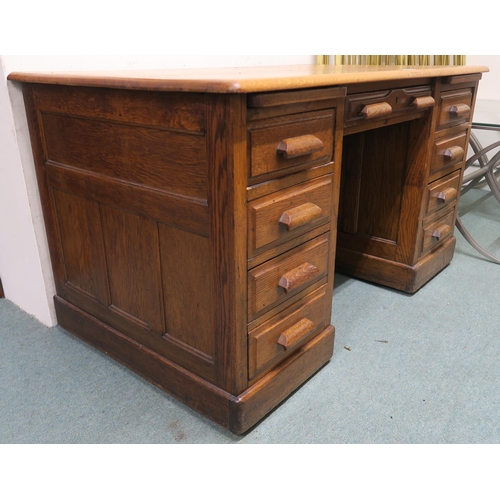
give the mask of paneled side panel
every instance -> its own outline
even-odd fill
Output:
[[[87,213],[88,207],[91,202],[82,198],[59,191],[53,189],[53,199],[56,207],[57,219],[65,273],[65,281],[96,299],[98,295],[98,286],[96,282],[95,261],[92,251],[91,244],[95,235],[92,234]]]
[[[214,286],[210,270],[210,258],[209,239],[159,223],[159,230],[162,276],[167,338],[175,342],[180,342],[212,357],[214,356]]]
[[[105,206],[101,206],[102,222],[108,269],[111,300],[111,307],[130,319],[157,332],[163,332],[163,317],[161,305],[161,298],[159,248],[157,223],[150,219]]]
[[[51,114],[42,114],[47,154],[49,160],[126,181],[166,190],[187,196],[207,199],[207,170],[205,137],[201,136],[174,132],[142,126],[130,125]]]

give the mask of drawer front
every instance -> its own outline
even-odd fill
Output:
[[[387,90],[360,94],[354,94],[347,97],[345,116],[345,122],[347,126],[355,124],[364,121],[368,121],[379,118],[387,118],[393,115],[401,112],[418,111],[425,109],[434,107],[435,101],[432,96],[432,92],[430,87],[425,86],[412,88]]]
[[[267,249],[269,245],[278,245],[327,222],[331,216],[332,191],[333,175],[328,175],[272,194],[256,200],[248,204],[248,250],[250,257]]]
[[[441,169],[449,167],[460,162],[464,161],[467,150],[467,136],[465,131],[457,132],[457,135],[449,136],[436,140],[434,145],[433,160],[431,166],[431,173],[432,173]]]
[[[458,170],[430,184],[427,189],[427,206],[426,213],[429,214],[448,205],[456,200],[460,189],[461,171]]]
[[[441,102],[437,126],[437,130],[467,122],[471,119],[472,93],[472,89],[461,89],[463,90],[444,93],[441,96]]]
[[[325,233],[293,249],[250,270],[248,274],[248,321],[252,321],[260,315],[292,297],[299,292],[326,276],[328,269],[330,233]]]
[[[423,228],[422,247],[421,254],[425,253],[438,245],[453,235],[453,231],[455,220],[455,204],[454,206],[444,215],[428,223],[424,221]]]
[[[331,162],[333,156],[334,142],[334,125],[335,109],[329,109],[310,113],[302,113],[253,123],[248,129],[250,177],[255,177],[280,172],[285,169],[304,165],[304,168]]]
[[[258,376],[282,361],[306,342],[329,325],[330,319],[328,315],[329,309],[326,305],[326,285],[319,289],[280,313],[253,330],[249,332],[248,342],[249,370],[249,380]]]

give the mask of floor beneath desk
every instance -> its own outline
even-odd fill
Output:
[[[488,262],[478,254],[457,234],[458,245],[456,255],[451,265],[413,296],[337,275],[333,322],[336,328],[336,346],[332,361],[247,434],[237,437],[222,429],[149,384],[120,365],[59,328],[46,328],[4,298],[0,303],[0,443],[500,443],[500,355],[498,293],[500,266]],[[491,252],[500,255],[500,206],[487,191],[472,191],[462,198],[460,212],[463,221],[476,239]]]

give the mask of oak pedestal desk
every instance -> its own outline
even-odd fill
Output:
[[[38,181],[57,292],[55,304],[60,325],[109,355],[202,414],[237,434],[247,431],[332,357],[335,331],[331,324],[334,266],[342,272],[412,294],[452,261],[455,243],[453,230],[477,86],[485,67],[402,67],[282,66],[284,67],[87,73],[10,74],[9,80],[22,82]]]

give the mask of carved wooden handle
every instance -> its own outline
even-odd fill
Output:
[[[367,119],[375,118],[376,117],[386,115],[392,113],[392,107],[386,102],[382,102],[380,103],[376,103],[367,105],[362,109],[361,114]]]
[[[464,151],[460,146],[451,146],[453,147],[448,148],[443,152],[443,156],[448,160],[452,160],[463,157]]]
[[[279,287],[283,288],[286,293],[299,286],[311,278],[319,272],[318,268],[312,264],[308,263],[304,263],[285,274],[280,278],[278,285]]]
[[[316,205],[312,203],[307,203],[288,210],[283,213],[279,221],[280,223],[285,225],[289,231],[290,230],[293,229],[309,222],[321,215],[322,209]]]
[[[422,109],[430,107],[432,107],[435,105],[435,101],[433,97],[431,96],[421,96],[415,98],[412,103],[413,106],[418,109]]]
[[[313,135],[304,135],[296,137],[284,139],[278,144],[277,151],[283,154],[285,159],[293,158],[313,153],[322,150],[325,144],[317,137]]]
[[[454,117],[457,117],[462,116],[468,114],[470,111],[470,107],[466,104],[456,104],[458,105],[454,105],[450,106],[449,110],[450,114]]]
[[[438,240],[442,239],[449,234],[452,230],[450,226],[446,224],[439,225],[436,229],[427,231],[432,237],[437,239]]]
[[[313,322],[306,318],[304,318],[295,324],[287,330],[281,334],[279,338],[277,343],[283,346],[284,350],[286,350],[293,345],[297,344],[301,340],[311,332],[315,329],[315,325]]]
[[[444,190],[437,193],[436,196],[438,200],[444,203],[445,202],[456,197],[457,195],[457,191],[455,188],[449,187],[444,189]]]

